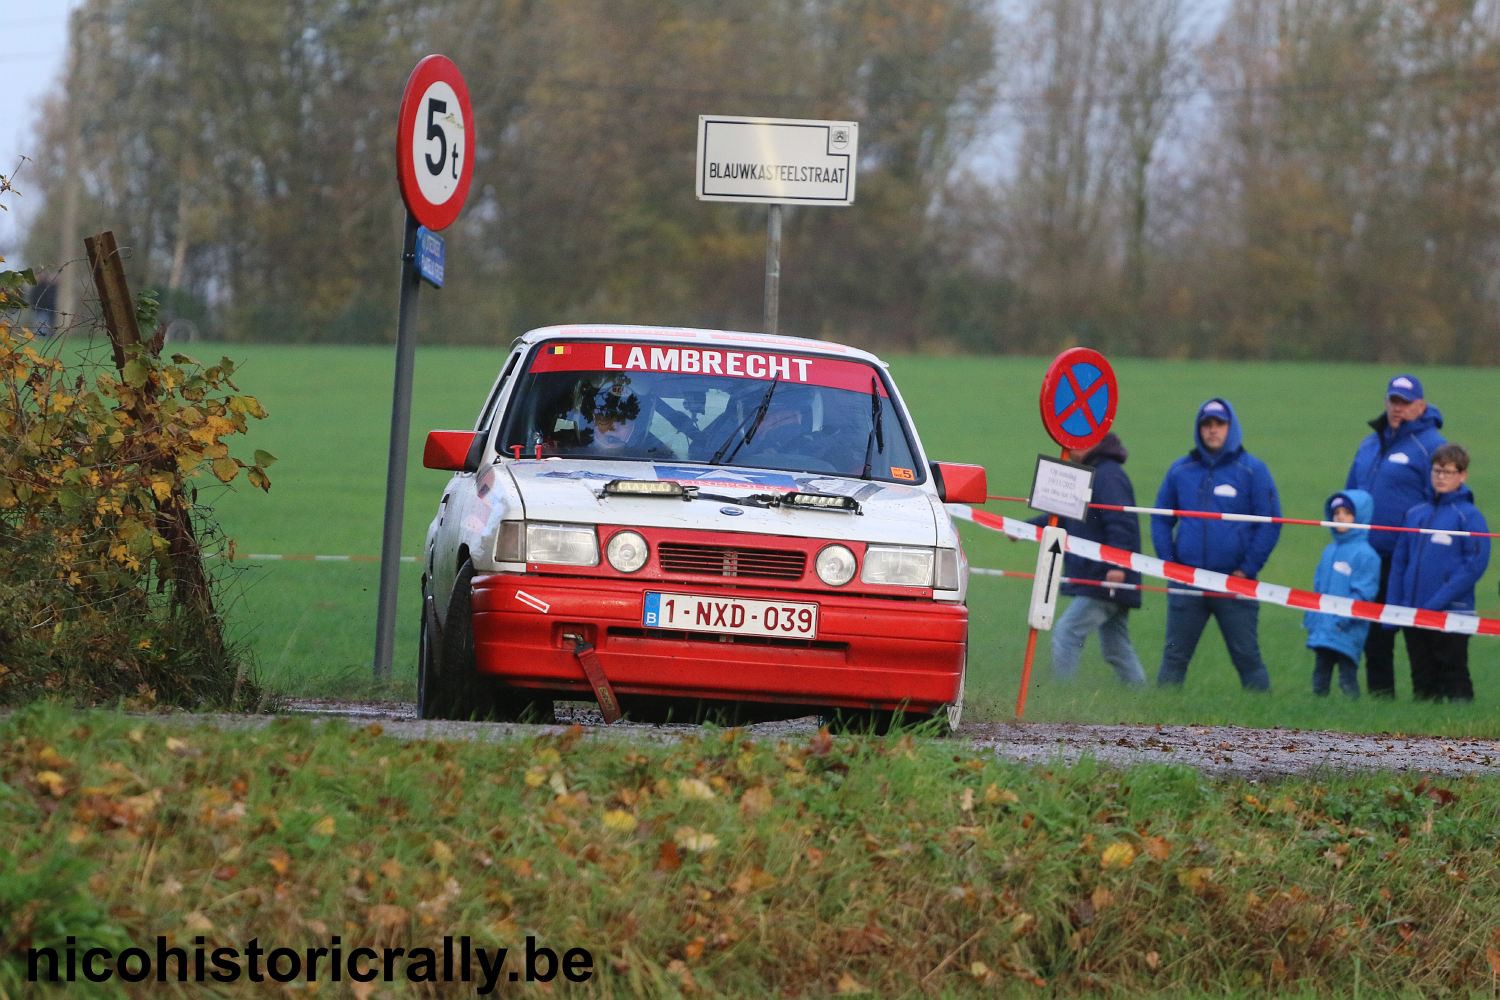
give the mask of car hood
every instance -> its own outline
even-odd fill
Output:
[[[706,530],[928,546],[937,544],[937,517],[947,517],[934,495],[916,487],[808,473],[793,473],[733,467],[624,461],[548,459],[512,461],[507,465],[529,520]],[[731,502],[756,495],[785,493],[797,490],[850,496],[858,502],[863,513],[782,507],[763,508]],[[671,480],[698,487],[698,498],[601,496],[605,483],[617,479]]]

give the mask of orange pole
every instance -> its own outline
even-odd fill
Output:
[[[1023,663],[1023,669],[1016,707],[1016,718],[1019,722],[1023,717],[1027,697],[1037,638],[1037,629],[1029,626],[1026,646]],[[1068,448],[1063,448],[1060,457],[1064,461],[1068,461],[1071,453]],[[1058,516],[1051,515],[1048,521],[1049,527],[1058,525]]]
[[[1016,720],[1021,720],[1024,714],[1034,654],[1038,633],[1035,628],[1029,628],[1023,666],[1023,670],[1016,708]]]

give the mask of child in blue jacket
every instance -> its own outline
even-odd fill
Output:
[[[1304,614],[1303,624],[1308,634],[1306,645],[1314,651],[1313,692],[1323,697],[1329,693],[1331,677],[1336,666],[1340,691],[1351,699],[1359,697],[1358,663],[1370,626],[1362,620],[1311,611]],[[1314,577],[1313,587],[1318,593],[1364,601],[1374,600],[1379,588],[1380,557],[1368,541],[1366,528],[1332,527],[1333,540],[1325,547]],[[1369,524],[1374,508],[1372,495],[1362,490],[1350,489],[1333,494],[1325,503],[1325,519],[1345,523]]]
[[[1475,611],[1475,586],[1487,568],[1490,552],[1487,522],[1475,505],[1472,492],[1466,486],[1469,455],[1463,447],[1449,442],[1433,451],[1430,474],[1435,496],[1431,501],[1413,506],[1405,515],[1406,528],[1438,529],[1438,533],[1403,533],[1394,551],[1386,602],[1428,610],[1473,615]],[[1411,667],[1414,697],[1419,700],[1473,701],[1473,690],[1468,665],[1468,634],[1448,633],[1410,626],[1403,629]],[[1445,531],[1481,533],[1480,537],[1439,533]]]

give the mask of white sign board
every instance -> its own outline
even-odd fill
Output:
[[[1030,507],[1044,512],[1083,521],[1087,515],[1087,507],[1092,495],[1092,482],[1094,471],[1092,467],[1058,460],[1039,455],[1030,500]]]
[[[1052,628],[1063,570],[1067,535],[1063,528],[1056,526],[1048,526],[1043,528],[1028,616],[1028,625],[1040,631],[1047,631]]]
[[[825,205],[851,205],[854,200],[859,125],[853,122],[717,116],[699,116],[696,193],[699,200]]]

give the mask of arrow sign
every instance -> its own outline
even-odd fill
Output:
[[[1048,526],[1043,529],[1028,617],[1028,625],[1040,631],[1049,631],[1053,625],[1059,589],[1063,573],[1063,560],[1067,535],[1062,527]]]

